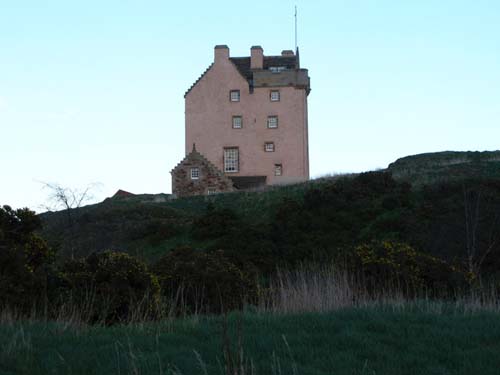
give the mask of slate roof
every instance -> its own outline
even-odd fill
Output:
[[[233,186],[239,190],[255,189],[266,185],[266,176],[227,176],[233,181]]]
[[[291,55],[283,56],[279,56],[264,56],[263,65],[263,69],[268,69],[271,67],[284,67],[287,69],[299,69],[298,55]],[[229,60],[234,64],[241,75],[251,83],[253,78],[253,74],[250,68],[250,57],[230,57]],[[208,66],[208,67],[191,86],[185,93],[184,96],[185,98],[187,95],[193,88],[205,75],[213,65],[213,63]]]
[[[294,54],[294,56],[264,56],[263,67],[265,69],[269,69],[269,67],[284,67],[288,69],[298,69],[297,58]],[[237,68],[241,75],[250,81],[253,77],[253,74],[250,68],[250,57],[231,57],[229,58]]]

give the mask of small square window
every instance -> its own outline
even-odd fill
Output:
[[[275,146],[273,142],[266,142],[265,145],[265,151],[268,152],[274,152],[275,150]]]
[[[280,91],[276,90],[272,90],[271,92],[270,90],[270,100],[273,101],[280,101]]]
[[[275,164],[274,169],[274,175],[277,176],[282,176],[283,171],[282,166],[282,164]]]
[[[233,102],[239,102],[240,100],[240,91],[238,90],[231,90],[230,93],[230,101]]]
[[[271,129],[272,128],[278,128],[278,117],[276,116],[268,116],[267,123],[267,127]]]
[[[191,168],[191,178],[192,180],[196,180],[199,179],[200,175],[200,173],[199,168]]]
[[[213,195],[217,193],[217,192],[216,188],[212,187],[209,187],[207,190],[207,195]]]
[[[232,119],[232,127],[235,129],[241,129],[242,127],[242,116],[233,116]]]

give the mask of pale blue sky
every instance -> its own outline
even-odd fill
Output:
[[[212,62],[214,44],[228,44],[234,57],[248,55],[250,46],[260,44],[266,54],[277,54],[294,46],[293,9],[296,3],[299,10],[299,41],[302,67],[309,69],[312,87],[309,98],[310,164],[312,177],[330,173],[363,171],[382,167],[400,157],[417,153],[448,150],[495,150],[500,148],[500,1],[425,0],[421,1],[372,0],[316,1],[134,1],[0,0],[0,203],[39,210],[47,195],[38,181],[56,182],[66,186],[81,187],[92,182],[103,183],[96,197],[102,200],[120,188],[136,193],[170,193],[170,171],[183,156],[184,134],[184,92]]]

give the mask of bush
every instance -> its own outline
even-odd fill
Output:
[[[466,285],[466,275],[458,269],[437,258],[418,252],[406,243],[387,241],[374,241],[369,243],[357,246],[354,251],[355,270],[361,270],[361,274],[370,292],[385,288],[398,288],[402,293],[414,295],[424,292],[428,295],[435,296],[448,296],[457,289]]]
[[[182,309],[189,313],[205,313],[226,311],[241,308],[246,301],[254,301],[257,295],[257,283],[246,273],[239,268],[226,257],[222,251],[205,252],[183,247],[174,250],[161,258],[153,267],[153,272],[158,276],[163,293],[169,298],[176,297],[180,300]]]
[[[221,208],[216,208],[211,204],[209,204],[204,214],[193,221],[192,228],[192,233],[193,237],[200,240],[220,238],[230,235],[238,228],[239,219],[235,212],[229,209]]]
[[[48,284],[51,277],[52,270],[51,266],[54,259],[54,253],[48,246],[34,231],[41,227],[40,221],[34,212],[26,208],[14,210],[8,206],[2,206],[0,210],[0,307],[9,307],[21,312],[26,312],[34,308],[39,304],[47,302],[48,294]]]
[[[125,253],[109,251],[91,255],[84,259],[66,262],[61,269],[66,281],[66,290],[65,295],[66,301],[79,307],[86,314],[86,318],[91,322],[103,321],[108,324],[135,319],[134,314],[141,314],[140,318],[154,314],[160,295],[160,290],[157,278],[149,272],[145,264]]]

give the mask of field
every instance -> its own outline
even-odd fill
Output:
[[[419,374],[497,374],[500,367],[500,314],[491,312],[468,313],[451,308],[437,309],[407,305],[402,307],[381,307],[349,308],[327,313],[310,313],[279,315],[253,312],[233,313],[228,317],[195,317],[179,320],[114,327],[82,326],[57,322],[4,322],[0,327],[0,371],[1,375],[14,374],[86,374],[192,374],[299,374],[303,375],[382,374],[386,375]],[[226,368],[231,359],[243,365],[243,369]]]

